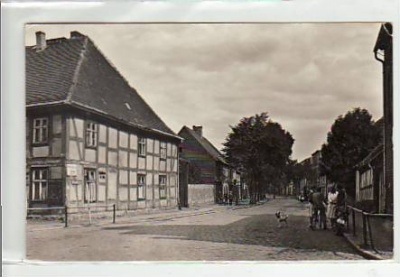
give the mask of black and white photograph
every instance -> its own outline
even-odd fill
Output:
[[[236,23],[25,24],[26,193],[26,254],[28,260],[49,261],[238,261],[361,261],[393,259],[394,232],[393,227],[393,71],[392,22],[348,23]]]

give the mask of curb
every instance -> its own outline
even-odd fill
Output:
[[[343,236],[348,243],[356,250],[356,252],[365,258],[371,260],[386,260],[379,255],[375,254],[374,254],[369,251],[367,251],[358,246],[354,241],[350,238],[351,236],[347,234],[343,234]]]

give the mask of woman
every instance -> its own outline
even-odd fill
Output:
[[[334,185],[328,193],[328,199],[327,214],[326,214],[328,219],[330,220],[331,228],[333,228],[334,227],[336,215],[335,216],[336,210],[336,206],[337,202],[338,190],[337,192],[335,188]]]

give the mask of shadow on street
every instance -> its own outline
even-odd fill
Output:
[[[335,236],[331,230],[318,230],[312,231],[308,229],[307,217],[301,216],[291,216],[288,221],[288,226],[283,226],[278,228],[276,219],[274,215],[253,215],[248,217],[226,225],[166,225],[138,226],[104,227],[103,230],[119,230],[121,235],[152,235],[164,239],[170,237],[174,239],[202,241],[225,243],[242,244],[275,247],[292,248],[306,250],[313,250],[350,253],[355,254],[355,251],[346,243],[342,237]]]

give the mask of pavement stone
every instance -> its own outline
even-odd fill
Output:
[[[312,231],[308,229],[307,206],[293,199],[275,199],[261,205],[257,205],[244,208],[238,208],[234,206],[215,206],[171,212],[162,214],[141,215],[125,221],[117,220],[116,224],[107,223],[85,227],[79,226],[75,228],[61,228],[56,231],[49,229],[38,230],[32,229],[27,233],[27,259],[74,261],[186,261],[194,260],[219,261],[228,261],[313,260],[357,260],[364,259],[341,237],[337,237],[332,232],[320,230]],[[289,225],[279,229],[274,214],[278,209],[289,215]]]

